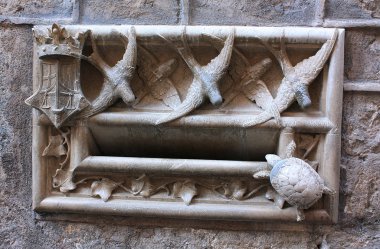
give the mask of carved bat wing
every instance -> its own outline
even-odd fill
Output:
[[[141,58],[139,60],[139,71],[141,76],[146,83],[145,87],[149,88],[150,93],[155,99],[162,100],[164,104],[173,109],[175,109],[181,102],[178,92],[171,80],[167,76],[157,79],[158,75],[155,75],[155,71],[160,67],[158,59],[150,52],[143,46],[139,45],[139,49]],[[167,74],[165,73],[172,68],[166,68],[159,73]],[[147,94],[144,90],[139,92],[144,95],[143,97]]]
[[[157,58],[146,48],[142,45],[139,44],[138,47],[138,54],[139,52],[138,60],[138,64],[140,68],[148,69],[149,68],[155,68],[157,67],[159,62]],[[145,70],[143,71],[148,71],[146,70]]]
[[[231,57],[231,61],[230,65],[238,68],[243,71],[246,67],[250,66],[250,64],[248,60],[238,48],[234,47],[233,52]],[[211,44],[220,52],[223,48],[224,43],[223,39],[220,38],[213,35],[207,34],[201,34],[201,39]]]
[[[269,111],[274,100],[266,85],[263,81],[259,80],[258,81],[252,82],[244,86],[244,93],[246,97],[252,101],[255,101],[257,105],[265,111]]]
[[[295,76],[294,77],[300,81],[304,82],[306,84],[310,84],[319,74],[330,55],[333,48],[338,35],[338,30],[336,29],[331,39],[327,40],[315,55],[303,60],[297,64],[294,68],[294,72]]]
[[[124,54],[122,59],[116,63],[115,67],[114,65],[115,70],[122,70],[125,72],[119,72],[121,75],[125,77],[128,82],[133,76],[135,69],[137,61],[137,50],[136,33],[135,29],[132,25],[128,33],[128,37],[125,36],[120,33],[119,32],[119,36],[126,48],[126,50]]]
[[[137,97],[135,102],[134,105],[136,105],[148,94],[149,90],[147,84],[148,82],[153,76],[152,68],[156,68],[157,67],[159,62],[158,61],[156,57],[151,53],[143,46],[139,44],[138,47],[138,62],[137,66],[138,74],[140,81],[134,84],[134,90],[136,97]]]
[[[160,124],[172,121],[185,115],[189,113],[198,107],[202,104],[204,99],[204,95],[201,82],[200,82],[195,79],[193,79],[193,81],[190,86],[186,97],[184,100],[173,112],[166,116],[156,121],[156,124]]]
[[[176,109],[181,103],[177,89],[174,86],[172,82],[168,77],[157,82],[156,83],[156,84],[152,86],[151,93],[153,97],[157,99],[162,100],[164,104],[173,109]]]
[[[232,31],[228,36],[226,40],[223,48],[220,53],[205,66],[203,68],[210,76],[214,78],[216,82],[221,78],[226,71],[229,65],[230,59],[232,54],[234,38],[234,31]]]

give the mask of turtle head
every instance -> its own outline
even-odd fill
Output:
[[[281,160],[282,160],[279,156],[272,154],[267,154],[265,157],[271,169],[275,166],[275,164]]]

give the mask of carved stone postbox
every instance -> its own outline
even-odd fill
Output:
[[[35,26],[34,69],[34,94],[25,102],[36,109],[33,113],[33,204],[36,211],[170,217],[177,218],[266,221],[302,221],[312,223],[336,222],[338,205],[344,30],[336,29],[291,27],[287,28],[210,26],[65,26]]]

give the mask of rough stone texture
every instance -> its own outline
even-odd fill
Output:
[[[177,0],[116,0],[109,4],[109,1],[87,0],[83,0],[83,5],[81,19],[82,23],[123,24],[136,24],[134,23],[143,24],[174,24],[178,22],[179,4]]]
[[[4,16],[17,17],[33,17],[31,18],[52,17],[56,18],[59,17],[70,17],[73,10],[74,4],[74,0],[32,0],[34,1],[26,0],[0,0],[0,15]]]
[[[229,24],[240,25],[254,25],[252,26],[263,25],[281,26],[288,25],[310,25],[314,20],[314,9],[315,1],[291,0],[282,1],[280,0],[256,1],[207,0],[195,0],[191,7],[190,21],[194,24],[202,24],[225,25]]]
[[[333,19],[363,19],[380,18],[380,0],[326,0],[326,17]]]
[[[32,81],[32,70],[31,65],[32,61],[30,47],[32,43],[30,27],[23,26],[19,27],[4,26],[0,28],[0,95],[0,142],[0,211],[1,228],[0,231],[0,247],[5,248],[12,246],[17,247],[23,241],[15,234],[23,234],[24,237],[29,231],[28,225],[33,223],[33,212],[30,211],[31,179],[31,149],[30,145],[31,141],[30,133],[31,121],[30,117],[31,113],[29,109],[24,107],[23,99],[30,94]]]
[[[380,164],[380,99],[378,94],[368,94],[356,95],[347,93],[345,97],[345,103],[343,129],[342,172],[346,179],[342,178],[342,189],[344,193],[343,199],[344,207],[341,218],[347,223],[351,222],[355,219],[365,222],[370,222],[380,218],[380,211],[379,207],[380,199],[380,194],[379,190],[380,184],[380,172],[379,168]]]
[[[349,30],[346,32],[345,47],[345,69],[344,67],[345,77],[349,80],[380,80],[380,32],[377,30],[368,30]]]
[[[174,221],[167,223],[150,219],[137,219],[133,222],[124,222],[115,217],[109,222],[94,216],[81,222],[66,222],[48,219],[44,216],[35,219],[36,215],[31,209],[31,109],[22,101],[32,93],[32,52],[31,26],[10,24],[2,22],[0,26],[0,224],[0,248],[315,248],[326,243],[332,248],[379,248],[380,242],[379,180],[380,176],[380,92],[346,92],[344,100],[341,181],[339,223],[334,226],[320,226],[309,229],[290,232],[284,232],[272,230],[260,231],[256,230],[246,231],[247,227],[239,228],[240,224],[214,226],[214,229],[193,229],[195,221]],[[194,23],[216,24],[279,25],[306,25],[314,18],[314,14],[304,7],[313,7],[312,1],[269,1],[234,1],[209,1],[200,0],[192,2],[191,15]],[[83,1],[80,20],[85,23],[129,23],[170,24],[178,22],[179,15],[178,11],[179,1],[154,1],[108,1],[108,5],[100,1]],[[379,29],[347,29],[345,59],[345,75],[348,80],[371,80],[379,83],[380,78]],[[1,1],[0,5],[6,3],[21,3],[27,6],[35,2],[45,4],[36,10],[24,7],[24,14],[37,16],[51,13],[51,3],[60,5],[67,1]],[[327,4],[327,13],[335,13],[337,18],[355,18],[349,13],[363,10],[355,7],[348,7],[341,9]],[[1,5],[0,10],[7,15],[16,15],[10,12],[5,12]],[[148,222],[153,224],[140,226]],[[167,224],[169,228],[161,228]],[[328,235],[323,241],[324,234]]]

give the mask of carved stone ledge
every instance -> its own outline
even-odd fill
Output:
[[[35,41],[34,58],[34,94],[25,102],[37,109],[33,113],[33,206],[36,211],[172,217],[196,219],[251,220],[258,221],[303,221],[309,223],[328,223],[337,221],[342,94],[344,30],[319,28],[295,28],[192,26],[54,26],[38,26],[34,28]]]

